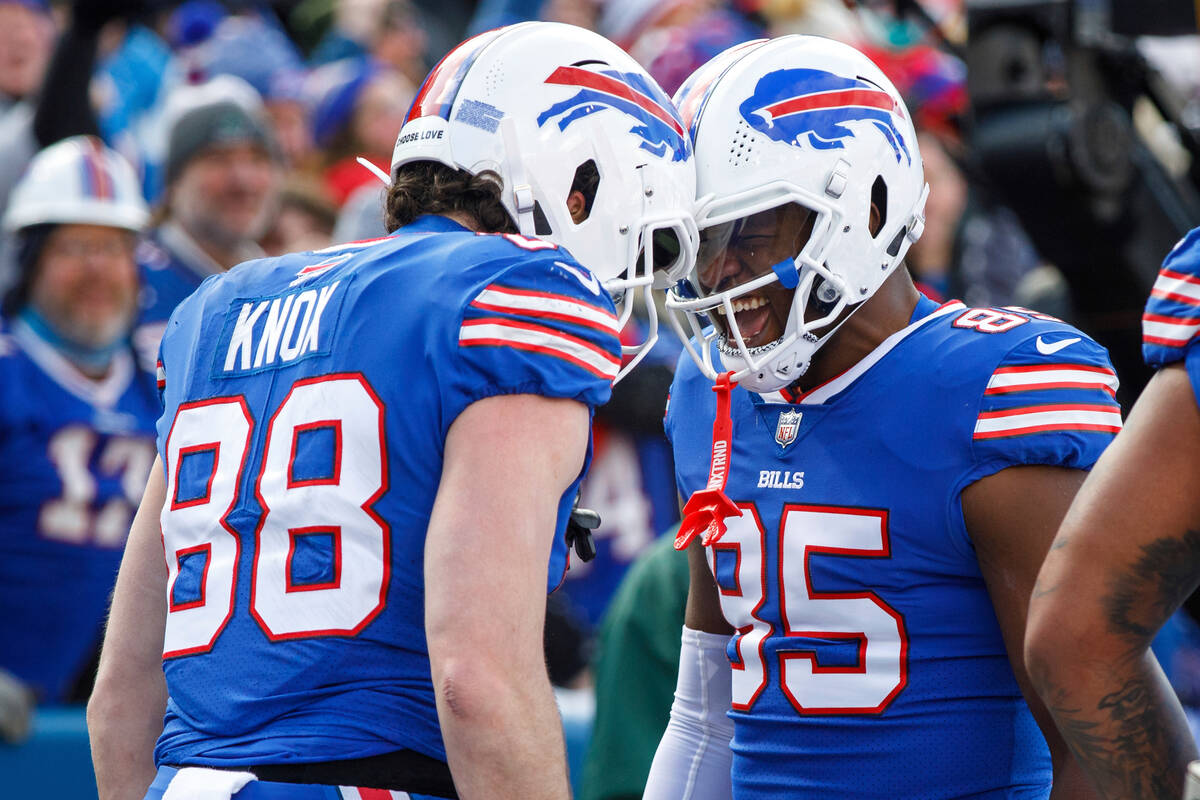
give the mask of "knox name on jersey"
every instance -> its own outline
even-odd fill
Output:
[[[370,756],[406,748],[445,761],[430,678],[424,627],[423,540],[440,479],[445,437],[459,413],[476,400],[499,394],[530,393],[573,399],[594,408],[607,400],[622,357],[612,301],[591,274],[554,246],[516,236],[477,235],[443,217],[426,216],[386,238],[251,262],[207,281],[171,315],[160,351],[160,384],[165,410],[158,427],[158,446],[166,468],[168,503],[162,514],[169,592],[163,666],[171,696],[155,759],[160,764],[229,767],[287,761],[328,761]],[[566,564],[565,528],[577,485],[562,496],[546,581],[547,591],[560,583]]]

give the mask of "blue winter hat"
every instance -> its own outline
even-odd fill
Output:
[[[320,96],[313,113],[313,139],[322,147],[330,145],[340,131],[349,123],[360,95],[379,68],[369,59],[347,59],[321,68],[322,72],[332,77],[331,84]]]
[[[281,30],[255,17],[225,17],[217,25],[211,36],[197,47],[198,64],[202,72],[208,77],[225,74],[231,74],[241,78],[255,88],[264,99],[269,100],[288,95],[287,89],[295,85],[295,81],[281,80],[280,76],[302,75],[304,67],[298,50]]]

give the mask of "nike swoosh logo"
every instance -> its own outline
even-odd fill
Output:
[[[1039,334],[1036,341],[1036,348],[1038,352],[1044,355],[1051,355],[1075,343],[1081,341],[1081,337],[1074,337],[1051,343],[1045,343]]]
[[[583,286],[589,290],[594,295],[599,296],[601,289],[598,279],[593,275],[584,273],[572,265],[559,261],[555,261],[554,263],[566,270],[577,278]]]

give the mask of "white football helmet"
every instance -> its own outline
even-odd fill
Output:
[[[628,322],[638,295],[648,315],[646,340],[624,350],[636,356],[620,371],[623,376],[654,345],[658,324],[651,289],[671,286],[691,271],[699,237],[691,211],[695,196],[694,160],[689,136],[669,98],[639,64],[610,41],[587,30],[559,23],[529,22],[493,30],[468,39],[444,57],[422,84],[396,142],[390,170],[414,161],[431,160],[475,174],[489,170],[502,178],[502,201],[523,236],[543,238],[565,248],[600,279],[620,302],[620,324]],[[590,161],[597,168],[599,183],[586,220],[574,223],[566,202],[578,169]]]
[[[702,241],[693,275],[669,291],[665,305],[691,356],[710,378],[717,376],[711,353],[715,346],[734,379],[753,392],[780,390],[804,374],[816,352],[853,310],[875,293],[923,231],[927,187],[912,121],[896,88],[870,60],[850,46],[823,37],[792,35],[742,44],[723,52],[691,76],[674,99],[690,129],[696,147],[698,194],[696,213]],[[872,234],[872,202],[879,210],[878,229]]]
[[[53,144],[36,155],[13,190],[1,224],[7,234],[36,224],[51,223],[95,224],[140,231],[148,221],[149,213],[135,172],[125,159],[92,136],[75,136]]]

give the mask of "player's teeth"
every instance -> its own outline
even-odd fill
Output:
[[[760,297],[753,297],[742,300],[737,300],[733,301],[732,306],[735,313],[752,310],[756,309],[765,305],[766,299]]]

